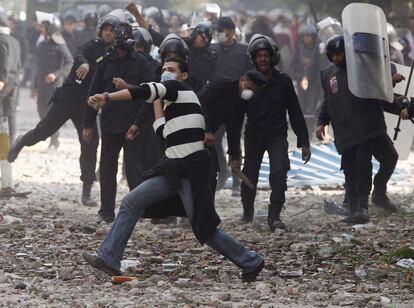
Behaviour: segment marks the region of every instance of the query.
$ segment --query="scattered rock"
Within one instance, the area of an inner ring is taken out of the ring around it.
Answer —
[[[24,282],[20,282],[16,284],[14,288],[18,290],[24,290],[28,287],[27,286]]]

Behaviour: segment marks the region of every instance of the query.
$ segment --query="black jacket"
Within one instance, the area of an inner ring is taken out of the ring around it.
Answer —
[[[210,132],[214,133],[218,130],[220,126],[224,124],[226,128],[228,147],[228,154],[233,158],[238,159],[241,155],[240,142],[242,125],[244,120],[245,110],[247,106],[247,102],[242,100],[239,93],[239,80],[235,80],[227,77],[217,77],[210,82],[204,89],[197,94],[204,111],[206,123],[206,132]]]
[[[331,123],[334,131],[335,139],[335,144],[340,155],[345,151],[353,147],[372,139],[386,134],[386,125],[383,112],[383,102],[375,99],[364,99],[354,96],[350,91],[348,85],[346,66],[340,66],[332,65],[321,72],[321,81],[324,92],[324,99],[318,122],[319,125],[327,125]]]
[[[285,115],[288,114],[291,126],[297,137],[297,147],[309,146],[309,135],[301,108],[291,80],[289,76],[277,70],[273,70],[273,75],[261,92],[256,95],[248,102],[247,111],[247,119],[245,137],[260,142],[265,142],[277,137],[287,137],[288,123]]]
[[[175,169],[179,177],[187,178],[190,182],[192,191],[194,207],[193,218],[191,222],[193,231],[200,243],[204,243],[213,235],[221,221],[215,209],[213,197],[210,190],[209,181],[210,155],[207,150],[201,150],[181,159],[169,159],[165,158],[155,167],[144,175],[145,179],[159,175],[165,175],[169,178],[174,178],[169,173],[168,169]],[[155,203],[146,209],[143,217],[148,218],[163,218],[171,216],[176,216],[187,217],[180,198],[174,197],[157,203]],[[177,183],[170,184],[176,186]]]
[[[88,91],[98,63],[107,53],[107,47],[102,40],[97,39],[91,40],[78,48],[75,53],[75,57],[73,66],[67,78],[62,86],[57,88],[52,97],[50,102],[57,103],[62,103],[66,105],[66,107],[77,110],[82,113],[84,112],[87,106],[86,102],[88,95]],[[89,71],[84,80],[77,79],[76,70],[83,64],[89,64]]]
[[[68,75],[73,64],[73,58],[68,49],[66,44],[58,44],[51,40],[45,40],[39,44],[36,50],[37,64],[36,62],[37,70],[35,81],[34,88],[38,88],[46,84],[45,79],[48,74],[53,73],[58,77],[54,84],[59,85],[63,83],[63,81]]]
[[[218,76],[225,76],[234,79],[238,79],[244,75],[244,73],[252,68],[248,54],[247,49],[247,45],[241,44],[235,41],[233,45],[229,47],[224,47],[221,43],[212,44],[212,50],[216,53],[217,61],[215,75]]]
[[[72,34],[69,33],[65,31],[62,31],[62,35],[72,56],[75,56],[75,53],[77,49],[83,42],[79,32],[77,32],[77,31]]]
[[[217,60],[215,52],[210,47],[202,48],[195,48],[191,46],[191,43],[187,43],[189,44],[189,53],[187,62],[188,64],[189,72],[194,75],[200,79],[203,85],[206,85],[208,81],[212,80],[215,75],[216,62]]]
[[[99,63],[93,78],[89,91],[89,96],[99,93],[109,92],[113,92],[117,91],[113,83],[113,78],[122,78],[129,84],[136,85],[155,80],[154,71],[153,67],[149,60],[139,52],[131,51],[125,56],[120,58],[114,54],[108,57],[103,61]],[[126,133],[136,119],[139,109],[144,102],[141,100],[136,103],[132,103],[127,101],[121,101],[103,106],[101,117],[101,126],[103,132],[109,134]],[[89,106],[86,109],[84,120],[84,127],[89,128],[93,127],[96,119],[97,111]]]
[[[64,88],[69,88],[76,89],[72,95],[78,97],[85,99],[87,98],[89,87],[97,67],[98,63],[107,53],[107,47],[102,40],[95,39],[89,41],[77,48],[74,54],[74,63],[68,76],[63,85]],[[76,74],[76,70],[83,64],[89,64],[89,71],[84,80],[79,80]]]
[[[0,34],[0,81],[2,81],[6,84],[10,84],[17,85],[19,81],[19,75],[21,68],[20,49],[18,41],[10,35]]]

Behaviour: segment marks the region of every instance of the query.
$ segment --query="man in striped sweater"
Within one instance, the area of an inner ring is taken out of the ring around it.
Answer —
[[[196,95],[184,81],[188,76],[188,68],[185,62],[177,58],[171,58],[166,61],[163,67],[162,83],[147,83],[131,89],[111,93],[97,94],[89,98],[88,103],[92,106],[99,108],[113,101],[138,99],[144,99],[149,103],[153,103],[155,118],[153,126],[158,136],[165,140],[165,157],[154,170],[149,178],[131,192],[123,199],[121,208],[108,235],[99,247],[97,255],[84,254],[85,260],[91,265],[110,274],[120,274],[120,263],[129,238],[139,218],[151,216],[151,211],[156,207],[168,215],[187,216],[190,220],[194,232],[200,243],[205,243],[220,253],[242,269],[242,279],[246,282],[254,281],[264,266],[264,258],[250,250],[216,227],[220,224],[220,219],[215,210],[208,179],[209,169],[209,155],[204,145],[205,131],[205,122],[201,106]],[[178,196],[180,200],[179,204],[159,204],[161,202]]]

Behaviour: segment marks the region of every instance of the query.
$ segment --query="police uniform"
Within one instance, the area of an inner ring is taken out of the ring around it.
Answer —
[[[99,215],[106,220],[110,221],[114,219],[115,202],[117,181],[116,177],[118,166],[118,158],[120,150],[123,149],[124,153],[126,174],[128,183],[130,190],[136,187],[142,180],[142,172],[152,167],[151,165],[142,165],[142,160],[139,156],[141,146],[148,146],[139,134],[133,141],[125,141],[125,134],[134,122],[142,104],[146,103],[142,101],[132,102],[124,102],[115,102],[103,108],[101,114],[101,125],[102,137],[100,165],[101,207],[99,211]],[[89,95],[106,92],[115,92],[116,89],[113,83],[113,78],[122,78],[129,84],[138,85],[144,82],[152,81],[155,79],[153,67],[149,61],[140,52],[130,51],[123,57],[118,57],[116,53],[110,56],[104,62],[99,63],[90,88]],[[89,106],[86,109],[84,121],[84,128],[92,128],[96,119],[97,111]],[[150,125],[144,127],[140,127],[141,130],[148,129],[152,129]],[[151,157],[147,157],[145,160],[147,164]],[[153,163],[154,165],[159,157],[155,157]],[[151,153],[150,148],[146,152]]]
[[[23,146],[32,146],[43,140],[53,135],[66,121],[70,119],[76,128],[81,146],[81,152],[79,161],[81,170],[81,180],[85,183],[92,183],[95,181],[96,153],[99,141],[96,125],[93,126],[94,132],[91,142],[87,144],[82,140],[82,123],[89,86],[97,66],[97,61],[106,54],[108,46],[101,40],[96,39],[88,42],[78,48],[75,54],[75,62],[68,77],[65,81],[62,87],[58,87],[52,97],[50,106],[44,118],[38,123],[36,127],[17,140],[10,151],[8,161],[14,161]],[[89,71],[84,81],[77,78],[76,71],[81,64],[89,64]]]
[[[37,73],[36,74],[33,88],[37,90],[37,107],[40,119],[44,119],[49,107],[49,102],[53,92],[57,86],[62,85],[64,79],[69,73],[73,63],[73,59],[66,45],[67,44],[58,44],[52,39],[48,40],[45,40],[39,44],[36,50]],[[46,77],[51,73],[55,74],[57,78],[54,82],[46,83]],[[57,134],[54,135],[55,141],[57,138]]]
[[[385,193],[387,183],[395,167],[398,156],[386,132],[386,126],[383,114],[384,110],[395,113],[395,109],[389,104],[379,100],[358,98],[350,92],[348,85],[346,65],[332,65],[321,72],[321,81],[324,92],[324,100],[318,122],[320,126],[331,123],[335,136],[335,143],[338,153],[342,155],[341,167],[345,175],[346,188],[350,198],[351,212],[365,212],[363,216],[368,215],[368,199],[372,186],[372,155],[376,154],[382,163],[382,167],[375,178],[375,186],[378,191]],[[359,222],[366,222],[366,217]]]

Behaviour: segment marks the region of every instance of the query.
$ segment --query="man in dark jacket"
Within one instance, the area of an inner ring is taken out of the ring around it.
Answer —
[[[20,49],[18,41],[10,35],[10,29],[8,25],[7,15],[0,6],[0,117],[8,117],[10,143],[13,142],[16,129],[16,102],[15,100],[17,88],[19,81],[19,75],[21,68],[20,53]]]
[[[99,140],[95,124],[93,127],[93,133],[90,140],[86,143],[82,137],[83,128],[82,123],[88,91],[90,84],[98,63],[107,55],[114,40],[114,32],[115,26],[119,23],[119,19],[113,16],[104,16],[101,20],[97,30],[98,39],[91,40],[78,48],[75,54],[75,62],[68,77],[62,86],[56,90],[51,100],[51,104],[44,118],[38,123],[36,127],[17,139],[10,150],[8,156],[8,161],[13,162],[17,157],[20,151],[26,146],[32,146],[43,140],[53,135],[69,118],[73,123],[77,131],[81,147],[81,153],[79,158],[81,173],[81,181],[83,182],[82,197],[82,204],[86,206],[95,206],[96,202],[91,199],[91,190],[93,183],[96,179],[95,173],[96,161],[96,154]]]
[[[32,88],[32,96],[37,98],[37,106],[40,119],[43,119],[48,111],[50,99],[56,87],[62,85],[63,81],[68,75],[73,64],[73,58],[63,38],[60,33],[60,21],[57,16],[50,14],[49,20],[43,21],[41,23],[41,30],[45,40],[40,43],[36,50],[36,64],[37,70],[33,87]],[[59,145],[58,134],[57,131],[51,138],[50,146],[54,146],[56,149]]]
[[[143,102],[142,100],[133,104],[122,102],[106,106],[102,109],[101,118],[101,124],[102,136],[100,165],[101,207],[98,214],[98,221],[113,222],[115,215],[115,205],[117,181],[116,177],[118,169],[118,160],[120,149],[124,150],[125,167],[128,185],[131,191],[142,181],[142,173],[153,166],[142,166],[142,161],[138,158],[142,141],[139,135],[131,140],[127,140],[127,132],[134,122]],[[89,92],[92,95],[98,93],[115,91],[118,78],[122,78],[127,84],[138,84],[154,80],[154,71],[151,64],[145,56],[133,50],[134,44],[132,33],[132,27],[127,23],[119,23],[115,31],[115,52],[99,63],[93,78]],[[93,136],[92,129],[95,124],[97,113],[93,108],[87,107],[83,124],[84,128],[83,137],[86,142]]]
[[[326,52],[328,57],[333,64],[321,72],[321,81],[324,92],[324,100],[319,117],[316,135],[319,139],[323,140],[325,126],[331,124],[335,135],[335,143],[338,153],[342,155],[341,166],[344,172],[346,189],[349,196],[350,215],[343,221],[349,223],[365,223],[369,222],[368,201],[372,186],[372,156],[377,155],[381,165],[380,170],[375,178],[375,189],[373,195],[373,201],[379,202],[374,198],[381,199],[383,203],[388,200],[386,196],[386,185],[394,170],[398,157],[392,142],[388,136],[383,112],[400,113],[392,105],[379,100],[358,98],[352,94],[348,86],[348,79],[346,66],[344,36],[335,36],[328,41]],[[388,203],[387,207],[392,207]]]
[[[217,37],[218,43],[212,44],[212,48],[215,52],[217,59],[215,74],[217,76],[225,76],[234,79],[239,79],[252,67],[247,52],[247,45],[238,43],[235,38],[235,25],[230,17],[222,17],[217,20]],[[220,169],[218,181],[218,187],[223,188],[229,174],[222,144],[225,130],[224,125],[215,132],[215,145]],[[237,177],[238,176],[233,175],[233,179],[232,196],[240,196],[240,182]]]
[[[243,124],[248,100],[252,98],[254,94],[260,92],[261,88],[268,84],[266,79],[260,72],[253,70],[249,70],[239,79],[233,79],[226,77],[217,77],[202,90],[197,95],[202,105],[206,121],[206,135],[211,134],[215,134],[223,125],[227,134],[228,150],[230,165],[235,172],[240,171],[241,159],[241,149],[240,145],[241,131]],[[210,186],[214,197],[216,189],[216,180],[218,168],[218,159],[215,151],[211,151],[212,155],[210,173]]]
[[[280,219],[280,213],[285,202],[285,192],[287,188],[287,173],[290,168],[287,135],[288,126],[286,117],[288,113],[291,126],[297,137],[297,147],[302,149],[302,158],[306,163],[310,158],[309,139],[305,121],[291,79],[285,74],[273,68],[280,60],[279,50],[275,42],[269,37],[257,33],[252,38],[249,44],[249,52],[251,60],[256,69],[267,78],[268,82],[261,92],[248,102],[247,111],[247,119],[245,135],[245,158],[243,171],[253,184],[257,185],[260,168],[264,153],[268,152],[270,164],[270,171],[269,180],[272,191],[270,197],[268,216],[269,227],[273,231],[277,228],[286,228]],[[250,188],[243,182],[240,189],[244,212],[242,220],[246,222],[251,222],[254,215],[254,205],[256,190]]]
[[[171,58],[166,61],[163,68],[163,76],[170,76],[168,81],[160,83],[148,83],[129,90],[123,90],[115,93],[95,95],[88,100],[90,104],[99,106],[115,104],[119,104],[119,100],[143,99],[154,104],[155,120],[153,126],[158,135],[165,139],[166,145],[165,155],[166,159],[161,162],[160,167],[154,170],[153,176],[145,181],[126,196],[123,200],[121,208],[109,233],[98,249],[98,256],[84,253],[85,260],[91,265],[112,275],[120,274],[120,264],[129,238],[137,222],[144,214],[148,210],[158,202],[177,196],[182,199],[177,210],[189,218],[194,232],[197,238],[201,243],[205,243],[220,253],[243,270],[242,279],[247,282],[254,281],[264,266],[264,260],[260,255],[248,249],[221,230],[217,229],[220,219],[215,210],[213,198],[209,190],[208,180],[209,164],[209,154],[204,148],[204,130],[205,124],[202,109],[196,95],[184,81],[188,76],[188,66],[180,59]],[[173,206],[169,204],[163,208],[167,211]]]

